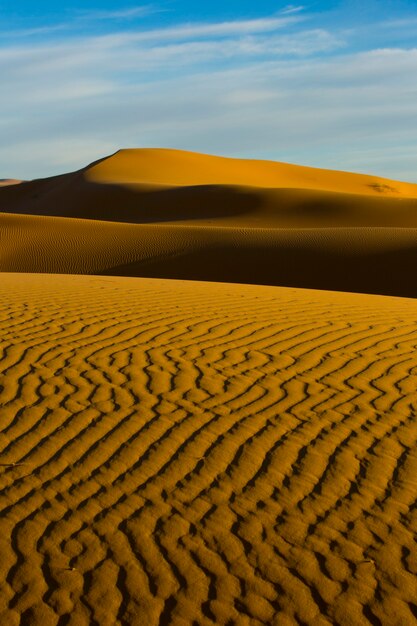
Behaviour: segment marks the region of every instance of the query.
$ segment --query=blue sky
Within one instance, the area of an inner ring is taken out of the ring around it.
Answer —
[[[289,4],[285,2],[228,0],[205,2],[177,0],[122,4],[111,0],[74,2],[41,0],[0,1],[0,177],[34,178],[76,169],[122,147],[171,147],[239,157],[263,158],[337,169],[368,172],[417,182],[417,1],[366,0],[315,1]]]

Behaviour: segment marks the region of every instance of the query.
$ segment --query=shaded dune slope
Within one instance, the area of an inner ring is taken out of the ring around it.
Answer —
[[[0,271],[10,271],[112,274],[281,285],[409,296],[417,296],[417,285],[410,277],[410,268],[415,267],[417,244],[417,186],[376,177],[269,162],[232,159],[171,150],[122,150],[77,172],[0,188],[0,236],[2,240]]]
[[[416,482],[417,462],[417,302],[413,300],[268,287],[105,277],[4,274],[0,285],[1,368],[0,473],[1,623],[51,626],[201,624],[275,625],[308,624],[413,624],[417,618]]]
[[[241,227],[229,228],[209,225],[151,224],[142,225],[49,217],[0,214],[0,271],[97,274],[171,278],[278,285],[416,297],[417,289],[413,268],[417,266],[417,228],[324,228],[282,229]]]
[[[7,187],[0,191],[0,210],[6,212],[129,222],[135,223],[191,221],[202,225],[207,221],[232,226],[294,227],[325,226],[384,226],[417,227],[417,185],[398,182],[371,176],[324,170],[273,162],[232,159],[172,150],[143,149],[139,150],[124,150],[76,172],[50,178],[26,182],[17,187]]]
[[[90,182],[81,177],[67,177],[63,186],[47,181],[37,181],[0,189],[0,211],[10,213],[78,218],[105,221],[136,223],[184,222],[202,226],[216,224],[220,226],[235,227],[293,228],[338,226],[357,227],[367,226],[406,227],[417,227],[417,199],[405,197],[386,197],[382,195],[364,195],[323,190],[309,190],[293,188],[269,189],[245,186],[212,184],[208,185],[169,187],[133,184],[119,184]]]

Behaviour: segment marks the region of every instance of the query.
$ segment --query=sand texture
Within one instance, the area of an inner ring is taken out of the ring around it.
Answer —
[[[417,283],[413,270],[417,265],[417,228],[320,228],[310,229],[230,228],[208,225],[202,226],[178,224],[125,224],[110,222],[0,213],[0,271],[93,274],[173,278],[275,285],[417,297]]]
[[[236,160],[171,150],[144,150],[123,150],[77,172],[0,188],[0,271],[121,275],[261,284],[417,297],[417,284],[410,269],[417,264],[417,185],[386,180],[376,177],[262,161]]]
[[[417,298],[417,185],[368,176],[262,161],[229,159],[172,150],[124,150],[73,173],[27,182],[0,180],[0,626],[325,626],[410,626],[417,623]]]
[[[206,625],[379,624],[412,625],[417,621],[417,426],[417,300],[283,288],[151,279],[4,273],[0,285],[1,330],[0,541],[1,562],[0,623],[6,625]]]

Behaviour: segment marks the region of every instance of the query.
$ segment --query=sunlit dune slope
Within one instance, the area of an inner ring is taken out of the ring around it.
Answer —
[[[0,190],[0,210],[8,212],[142,223],[187,221],[203,225],[208,223],[231,227],[247,226],[270,227],[382,226],[417,227],[417,185],[387,180],[378,177],[323,170],[272,162],[231,159],[171,150],[144,150],[124,150],[74,173],[25,183],[17,187],[7,187]]]
[[[4,186],[8,186],[13,185],[20,184],[22,181],[15,179],[0,179],[0,187]]]
[[[62,218],[0,214],[0,271],[123,275],[132,276],[159,277],[292,286],[417,297],[417,285],[413,270],[417,265],[417,228],[322,228],[308,229],[226,228],[215,226],[160,224],[135,225]]]
[[[417,618],[416,478],[417,472],[417,300],[256,286],[105,277],[4,274],[0,283],[1,370],[0,387],[0,519],[0,624],[147,626],[197,624],[275,625],[308,624],[321,625],[413,624]]]
[[[273,162],[230,159],[172,150],[145,149],[120,151],[77,172],[0,188],[0,271],[107,274],[281,285],[417,297],[417,286],[413,272],[417,259],[417,185],[392,181],[370,176],[315,169]]]
[[[87,180],[103,183],[136,183],[173,186],[224,185],[251,186],[267,188],[300,188],[355,193],[398,195],[405,197],[417,197],[417,185],[384,179],[379,177],[306,167],[278,162],[227,158],[177,150],[157,149],[131,149],[121,151],[90,166],[83,172]]]

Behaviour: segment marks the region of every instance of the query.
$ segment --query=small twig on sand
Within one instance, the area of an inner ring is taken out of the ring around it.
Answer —
[[[60,567],[56,569],[59,569],[57,570],[66,571],[78,571],[77,568],[73,567]]]

